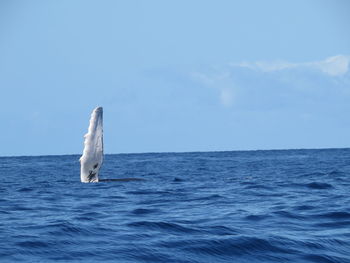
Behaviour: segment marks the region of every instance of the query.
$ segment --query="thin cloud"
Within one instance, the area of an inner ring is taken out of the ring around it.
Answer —
[[[229,64],[232,66],[235,67],[250,68],[248,69],[259,70],[265,72],[269,72],[278,71],[286,69],[295,68],[297,64],[290,63],[283,61],[258,61],[254,62],[242,62],[237,64],[233,63]]]
[[[337,56],[330,57],[322,61],[308,63],[309,66],[321,70],[322,72],[331,76],[338,76],[346,74],[349,70],[350,56],[339,55]]]
[[[320,61],[306,62],[298,63],[294,63],[283,61],[261,61],[251,62],[231,63],[230,65],[234,67],[238,67],[247,68],[255,70],[259,70],[265,72],[269,72],[280,71],[290,69],[301,68],[317,70],[321,72],[330,76],[340,76],[346,74],[349,70],[350,56],[344,55],[339,55],[335,56],[329,57],[324,60]]]

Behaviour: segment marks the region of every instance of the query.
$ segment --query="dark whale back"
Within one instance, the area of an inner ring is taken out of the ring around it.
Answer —
[[[144,181],[144,179],[140,178],[120,178],[116,179],[99,179],[99,182],[121,182],[136,181]]]

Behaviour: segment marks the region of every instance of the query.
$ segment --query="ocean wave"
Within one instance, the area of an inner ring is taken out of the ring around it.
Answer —
[[[78,155],[0,158],[0,174],[5,175],[0,188],[0,262],[128,262],[132,263],[153,262],[203,263],[210,262],[222,263],[233,262],[246,263],[259,262],[323,262],[350,263],[350,197],[349,193],[350,179],[350,149],[335,150],[304,150],[198,153],[187,153],[107,155],[100,175],[111,174],[117,178],[140,176],[146,180],[141,183],[108,183],[80,184]]]

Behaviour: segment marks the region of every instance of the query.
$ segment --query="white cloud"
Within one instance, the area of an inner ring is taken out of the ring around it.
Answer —
[[[266,72],[278,71],[291,68],[296,67],[296,64],[291,63],[282,61],[268,61],[270,62],[264,61],[258,61],[256,62],[242,62],[238,64],[231,63],[231,66],[238,67],[242,67],[256,70],[260,70]]]
[[[265,72],[269,72],[280,71],[288,69],[297,68],[307,68],[321,71],[323,73],[332,76],[340,76],[346,74],[349,70],[350,56],[342,55],[336,55],[338,56],[333,56],[321,61],[306,62],[298,63],[294,63],[283,61],[261,61],[251,62],[231,63],[230,65],[234,67],[241,67],[248,68]]]
[[[321,70],[322,72],[327,74],[331,76],[339,76],[344,74],[348,72],[349,68],[350,56],[339,55],[337,56],[330,57],[322,61],[308,63],[309,66]]]

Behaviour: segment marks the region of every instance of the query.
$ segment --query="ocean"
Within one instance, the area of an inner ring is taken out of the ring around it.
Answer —
[[[106,155],[100,175],[104,179],[133,177],[145,179],[141,181],[121,182],[80,183],[79,155],[16,157],[0,157],[0,262],[201,262],[350,262],[350,149],[323,149],[319,150],[287,150],[127,154]]]

